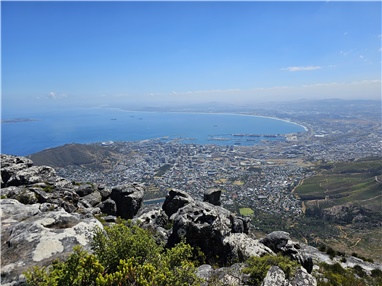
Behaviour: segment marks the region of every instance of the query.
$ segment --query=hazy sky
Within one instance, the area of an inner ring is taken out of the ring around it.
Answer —
[[[16,107],[14,103],[43,107],[62,104],[94,105],[101,104],[119,104],[144,101],[148,104],[158,102],[202,102],[215,101],[240,103],[273,100],[286,100],[300,98],[344,98],[381,99],[381,2],[5,2],[1,1],[2,45],[2,95],[3,109]]]

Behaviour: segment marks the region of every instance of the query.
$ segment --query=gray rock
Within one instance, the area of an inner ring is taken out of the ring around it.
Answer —
[[[204,279],[206,281],[205,285],[208,285],[208,282],[211,283],[212,277],[213,273],[214,275],[214,270],[211,265],[207,264],[203,264],[197,268],[196,275],[200,278]]]
[[[238,217],[233,215],[231,216],[232,224],[232,232],[235,233],[244,233],[249,234],[250,224],[250,219],[248,218]]]
[[[181,208],[186,205],[194,202],[194,200],[190,195],[183,191],[176,189],[171,189],[166,197],[166,199],[162,205],[162,209],[164,210],[168,217],[175,213]]]
[[[203,286],[214,285],[236,285],[234,286],[241,285],[247,285],[249,276],[241,271],[244,267],[244,264],[240,263],[236,263],[229,267],[225,267],[214,269],[210,265],[206,264],[200,266],[197,269],[196,275],[206,281],[202,283]]]
[[[39,209],[41,212],[54,211],[58,211],[59,207],[57,205],[49,203],[43,203],[41,204],[40,205]]]
[[[142,205],[144,192],[144,188],[138,184],[127,184],[129,185],[124,185],[113,187],[110,198],[116,202],[117,208],[117,216],[126,219],[131,219],[135,216]]]
[[[94,218],[80,219],[79,214],[69,214],[61,208],[43,212],[40,209],[47,207],[40,204],[24,205],[15,200],[5,199],[0,201],[1,221],[2,230],[1,235],[2,250],[1,254],[2,272],[2,283],[11,283],[19,280],[21,274],[33,265],[43,266],[51,264],[54,259],[59,258],[65,258],[72,250],[74,246],[79,244],[88,249],[94,228],[98,227],[102,228],[101,223]]]
[[[158,208],[154,208],[141,214],[142,215],[137,216],[136,220],[140,222],[142,224],[149,224],[159,226],[165,228],[168,223],[169,220],[166,214],[163,210],[163,209]]]
[[[282,231],[274,231],[266,236],[259,241],[271,249],[275,252],[278,252],[282,250],[282,248],[286,246],[290,237],[289,233]]]
[[[11,174],[11,176],[5,185],[10,186],[32,185],[39,182],[46,182],[51,181],[53,180],[51,179],[56,177],[56,173],[54,169],[50,167],[46,166],[33,166],[28,168],[17,171]]]
[[[302,267],[298,268],[300,269],[297,269],[295,274],[293,278],[290,282],[292,286],[317,286],[317,280]]]
[[[268,270],[267,274],[262,283],[261,286],[289,286],[291,285],[287,279],[286,280],[285,275],[283,271],[277,266],[273,266]]]
[[[161,208],[157,208],[145,208],[144,211],[140,211],[137,216],[133,221],[137,222],[140,226],[151,231],[153,233],[156,240],[159,244],[165,244],[168,242],[170,222],[165,212]]]
[[[92,184],[84,183],[78,186],[77,186],[75,190],[77,194],[81,197],[87,196],[88,195],[95,191],[95,190]]]
[[[233,214],[227,210],[218,206],[215,206],[205,202],[194,202],[185,205],[170,217],[173,222],[172,232],[168,241],[168,246],[172,246],[184,239],[191,245],[195,247],[199,247],[205,254],[208,257],[214,259],[218,256],[221,263],[225,264],[233,259],[232,254],[232,247],[223,241],[225,237],[229,236],[232,232],[232,218]]]
[[[2,195],[10,199],[15,199],[19,201],[24,204],[33,204],[38,202],[38,199],[35,192],[31,191],[28,189],[24,187],[19,187],[14,186],[10,187],[4,188],[2,190]]]
[[[102,218],[106,221],[104,222],[115,223],[117,221],[117,217],[116,217],[112,215],[109,215]]]
[[[2,188],[8,186],[8,182],[11,177],[17,172],[30,167],[34,164],[31,160],[24,157],[20,157],[11,155],[1,154],[1,186]]]
[[[102,197],[102,201],[104,201],[108,199],[109,197],[110,199],[111,193],[111,189],[105,187],[103,188],[98,187],[98,191],[99,191]]]
[[[292,241],[291,242],[289,233],[281,231],[276,231],[269,234],[264,238],[259,241],[271,249],[276,253],[281,253],[300,263],[310,274],[313,269],[313,262],[312,258],[299,249],[301,249],[300,244]]]
[[[100,203],[101,203],[102,199],[100,192],[96,191],[93,192],[81,198],[82,201],[86,201],[89,205],[93,207]]]
[[[215,189],[210,189],[206,191],[205,190],[204,197],[203,201],[210,203],[214,205],[220,206],[221,204],[220,198],[221,194],[221,190]]]
[[[246,261],[249,257],[254,256],[259,257],[267,254],[274,255],[274,252],[269,248],[264,245],[257,240],[252,238],[247,235],[243,233],[233,233],[223,239],[223,244],[230,249],[231,257],[232,255],[233,260],[240,261]]]
[[[98,205],[102,213],[113,216],[116,216],[117,212],[117,207],[116,202],[109,198]]]

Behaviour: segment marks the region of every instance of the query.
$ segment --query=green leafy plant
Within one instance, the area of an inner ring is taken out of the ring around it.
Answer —
[[[320,263],[318,272],[314,272],[314,276],[316,277],[318,286],[340,286],[344,285],[351,286],[360,286],[371,285],[375,286],[382,285],[382,271],[376,269],[371,271],[371,276],[368,276],[361,266],[355,264],[354,268],[348,268],[346,269],[342,268],[340,264],[336,263],[332,265],[324,263]]]
[[[250,281],[251,285],[260,285],[264,279],[269,269],[273,266],[278,266],[285,273],[287,280],[294,275],[296,270],[300,265],[295,261],[290,260],[290,258],[281,255],[275,256],[270,255],[266,255],[261,257],[251,257],[246,261],[247,267],[243,268],[243,272],[250,275]]]
[[[126,224],[116,224],[102,230],[96,228],[91,246],[93,253],[91,254],[76,246],[73,252],[66,261],[57,261],[48,268],[34,267],[25,273],[27,284],[31,286],[58,286],[62,285],[85,286],[89,285],[100,286],[125,285],[139,285],[143,286],[160,285],[200,285],[202,280],[195,275],[195,266],[193,258],[194,252],[191,246],[183,242],[170,249],[165,249],[162,245],[157,245],[152,235],[147,231],[130,222]]]

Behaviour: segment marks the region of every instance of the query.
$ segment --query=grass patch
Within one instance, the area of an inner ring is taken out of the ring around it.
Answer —
[[[254,211],[250,208],[240,208],[240,210],[239,210],[241,215],[246,216],[253,215],[254,213]]]

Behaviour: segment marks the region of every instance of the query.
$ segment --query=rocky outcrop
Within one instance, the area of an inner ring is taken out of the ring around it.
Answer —
[[[165,212],[168,217],[177,212],[178,210],[179,209],[188,204],[194,202],[194,200],[190,195],[183,191],[176,189],[171,189],[166,197],[166,198],[162,206],[162,208]]]
[[[322,215],[324,220],[335,222],[342,224],[349,224],[358,222],[362,222],[364,223],[370,221],[370,211],[362,207],[355,205],[351,203],[347,203],[347,204],[335,206],[328,208],[322,210]]]
[[[229,251],[223,244],[223,238],[231,233],[231,222],[229,218],[230,214],[226,209],[218,209],[218,207],[202,202],[194,202],[181,207],[171,218],[173,225],[172,232],[169,238],[168,244],[170,247],[184,239],[191,245],[199,247],[208,257],[215,257],[218,255],[226,260],[229,259],[228,255]]]
[[[49,265],[55,258],[65,258],[76,244],[88,248],[92,233],[95,227],[102,227],[99,221],[94,218],[94,214],[105,214],[104,221],[115,222],[117,216],[127,219],[132,219],[144,227],[152,230],[158,242],[170,247],[183,240],[204,252],[207,261],[232,266],[214,269],[209,265],[203,265],[198,268],[198,276],[204,278],[209,284],[217,282],[223,285],[248,285],[249,276],[241,271],[247,258],[252,256],[275,255],[279,253],[299,262],[301,266],[292,277],[287,277],[280,268],[275,266],[270,268],[262,285],[301,285],[314,286],[317,282],[311,274],[314,262],[336,263],[341,261],[329,257],[312,247],[292,241],[288,233],[280,231],[272,232],[260,240],[250,235],[250,222],[248,218],[237,216],[220,206],[220,191],[212,190],[205,193],[203,202],[195,200],[184,191],[174,189],[170,190],[162,206],[142,206],[144,187],[139,184],[129,184],[109,188],[103,185],[88,183],[77,183],[58,177],[52,168],[43,166],[34,167],[32,161],[26,158],[6,155],[1,155],[2,162],[1,173],[2,199],[0,203],[2,252],[1,257],[1,269],[2,285],[23,285],[22,272],[34,265]],[[360,266],[367,271],[377,268],[381,269],[380,265],[368,265],[352,258],[348,260],[346,267]]]
[[[286,279],[285,274],[278,266],[273,266],[268,270],[267,274],[262,283],[261,286],[273,286],[277,285],[282,286],[290,286],[289,281]]]
[[[236,263],[229,267],[225,267],[214,269],[210,265],[206,264],[200,266],[197,270],[197,276],[205,280],[202,284],[203,286],[214,285],[248,285],[249,275],[242,272],[242,269],[246,266],[242,263]]]
[[[273,266],[268,270],[267,274],[262,283],[261,286],[273,286],[277,285],[284,286],[316,286],[317,282],[315,278],[311,275],[307,273],[307,272],[304,268],[300,268],[296,270],[296,272],[293,276],[288,279],[283,271],[277,266]]]
[[[234,261],[244,261],[250,257],[255,256],[259,257],[267,254],[274,255],[274,252],[269,248],[263,244],[259,242],[259,240],[253,238],[243,233],[233,233],[223,239],[223,244],[229,248],[230,254]]]
[[[117,215],[117,207],[116,202],[109,198],[99,204],[98,207],[100,208],[101,212],[108,215],[115,216]]]
[[[281,231],[276,231],[269,234],[264,238],[260,240],[260,242],[270,248],[273,252],[277,253],[281,253],[284,255],[288,256],[292,259],[297,261],[299,263],[310,273],[312,272],[313,268],[313,261],[311,257],[306,255],[301,249],[300,244],[292,241],[290,237],[289,233]]]
[[[91,215],[98,214],[102,212],[108,215],[118,216],[128,219],[132,218],[137,212],[142,204],[144,188],[137,184],[131,184],[122,186],[118,186],[111,189],[107,188],[103,185],[98,185],[90,183],[72,182],[57,176],[53,168],[46,166],[33,166],[33,162],[28,158],[1,154],[1,178],[2,196],[8,198],[17,200],[23,204],[50,203],[62,208],[69,213],[76,212],[85,215]]]
[[[211,189],[206,191],[205,190],[203,201],[210,203],[214,205],[220,206],[221,204],[220,198],[221,194],[221,190],[217,189]]]
[[[248,234],[249,230],[249,221],[236,216],[229,211],[221,207],[205,202],[201,202],[195,201],[186,194],[180,191],[172,190],[162,207],[166,213],[171,215],[170,219],[173,225],[171,233],[168,240],[168,246],[174,245],[183,239],[193,246],[200,248],[206,256],[215,259],[217,256],[221,263],[225,264],[229,262],[245,256],[242,250],[244,246],[238,246],[239,241],[235,239],[229,239],[230,236],[236,233]],[[264,246],[252,252],[267,253]]]
[[[71,214],[56,205],[48,203],[25,205],[13,199],[0,199],[1,223],[1,269],[2,285],[13,282],[20,284],[24,281],[22,273],[33,265],[37,265],[42,266],[51,264],[54,259],[60,258],[64,258],[71,253],[75,245],[82,245],[85,249],[89,249],[89,244],[95,227],[102,228],[102,224],[95,218],[83,218],[78,214],[73,213]]]
[[[133,221],[137,222],[140,226],[151,231],[159,244],[168,244],[168,238],[171,232],[172,223],[166,214],[163,209],[155,207],[154,208],[145,206],[147,207],[141,209],[137,215],[133,220]]]
[[[143,200],[144,190],[142,186],[138,184],[132,184],[130,185],[123,185],[112,188],[110,198],[115,201],[117,208],[117,215],[125,219],[131,219],[135,216],[142,205]]]

